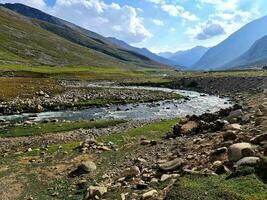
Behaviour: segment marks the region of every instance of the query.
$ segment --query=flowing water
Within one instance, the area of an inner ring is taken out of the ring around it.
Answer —
[[[179,99],[181,100],[169,100],[161,101],[150,103],[132,103],[123,105],[106,107],[100,108],[90,108],[73,111],[69,110],[52,112],[47,112],[32,114],[25,114],[6,116],[0,116],[0,119],[4,119],[10,121],[24,121],[28,120],[39,121],[56,119],[74,121],[79,120],[102,119],[114,119],[137,120],[145,120],[166,119],[179,117],[183,117],[187,115],[198,115],[202,114],[206,112],[215,112],[223,108],[227,108],[231,106],[231,104],[227,98],[221,98],[216,96],[203,94],[201,93],[189,91],[172,89],[165,88],[147,87],[130,87],[108,86],[104,86],[88,84],[87,87],[105,87],[106,89],[111,88],[118,88],[116,89],[124,88],[136,90],[140,89],[145,90],[150,90],[167,92],[171,92],[183,95],[189,97],[189,100]]]

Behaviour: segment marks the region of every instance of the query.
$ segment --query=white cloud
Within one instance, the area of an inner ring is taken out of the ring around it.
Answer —
[[[157,19],[153,19],[152,21],[155,25],[159,26],[163,26],[164,25],[163,21]]]
[[[182,17],[182,18],[187,20],[194,21],[198,20],[198,19],[195,15],[190,13],[187,11],[185,11],[185,10],[182,6],[170,4],[162,4],[161,7],[161,9],[167,13],[171,16],[176,16],[174,17],[178,16]]]
[[[59,17],[69,21],[86,28],[90,30],[101,34],[105,36],[112,36],[130,43],[136,43],[141,42],[148,38],[152,36],[152,34],[145,27],[143,23],[143,19],[138,16],[138,10],[130,6],[121,6],[115,3],[108,4],[101,0],[57,0],[56,3],[51,12],[55,15]]]
[[[45,7],[46,5],[45,1],[43,0],[0,0],[0,3],[20,3],[36,8],[41,9]]]
[[[244,25],[253,20],[259,17],[259,13],[257,9],[254,4],[249,6],[248,5],[246,9],[242,9],[242,3],[244,3],[244,0],[198,0],[198,4],[200,4],[203,8],[207,5],[214,7],[214,12],[211,13],[206,21],[199,23],[193,27],[187,28],[186,33],[191,39],[204,40],[208,40],[212,38],[224,35],[224,38],[236,31]]]
[[[116,37],[130,43],[138,43],[143,41],[152,36],[150,32],[144,25],[143,20],[138,13],[143,11],[140,9],[125,5],[126,6],[121,6],[115,3],[108,4],[101,0],[56,0],[55,4],[52,8],[46,6],[45,0],[0,0],[0,3],[22,3],[42,10],[63,19],[105,36],[109,36]]]
[[[209,39],[216,36],[223,35],[225,34],[224,28],[219,24],[214,23],[211,21],[209,21],[209,22],[205,24],[201,27],[201,31],[196,34],[195,37],[196,39],[200,40],[204,40]]]

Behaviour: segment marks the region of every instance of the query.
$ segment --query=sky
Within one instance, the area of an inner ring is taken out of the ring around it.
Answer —
[[[0,3],[23,3],[36,8],[100,34],[109,37],[115,37],[137,47],[145,47],[156,53],[168,51],[173,52],[188,49],[199,45],[209,47],[215,46],[243,26],[253,20],[261,17],[267,15],[267,0],[0,0]]]

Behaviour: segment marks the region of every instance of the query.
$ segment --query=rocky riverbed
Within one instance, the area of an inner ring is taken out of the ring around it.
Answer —
[[[63,93],[55,95],[50,94],[45,91],[40,91],[36,92],[32,98],[15,98],[9,101],[4,101],[0,102],[0,115],[11,115],[25,113],[38,113],[46,111],[71,110],[75,110],[88,107],[105,107],[113,105],[117,105],[129,103],[153,102],[155,101],[166,100],[179,99],[182,97],[177,94],[158,91],[144,90],[131,90],[127,89],[105,88],[103,89],[99,87],[84,87],[81,85],[78,87],[74,85],[70,82],[63,81],[59,83],[65,88]]]

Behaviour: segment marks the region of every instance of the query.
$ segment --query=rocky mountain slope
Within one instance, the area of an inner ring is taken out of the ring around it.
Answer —
[[[230,62],[240,56],[244,53],[252,46],[254,42],[267,34],[267,29],[262,28],[267,26],[267,16],[266,16],[259,19],[255,20],[244,26],[219,44],[212,48],[208,50],[198,62],[193,66],[197,69],[202,70],[216,69],[220,68],[226,64],[226,63]]]
[[[261,68],[266,65],[267,65],[267,36],[264,36],[253,44],[250,49],[238,58],[229,63],[226,64],[225,67],[232,68],[248,68],[246,67],[255,68]]]
[[[143,55],[151,59],[152,60],[156,61],[163,64],[170,65],[176,65],[176,63],[170,60],[153,53],[147,49],[145,48],[140,48],[134,47],[130,45],[125,42],[112,37],[108,38],[112,43],[117,45],[127,50],[138,53],[139,54]]]
[[[40,11],[21,4],[5,4],[0,7],[1,23],[1,28],[0,37],[3,41],[1,45],[1,59],[3,64],[18,63],[40,65],[59,65],[63,66],[70,65],[100,66],[105,67],[113,66],[120,67],[167,67],[153,61],[146,57],[137,53],[122,49],[111,43],[103,37],[97,34],[81,28],[75,25],[46,14]],[[10,10],[11,9],[24,15],[24,17]],[[10,9],[7,9],[2,6],[4,6]]]

